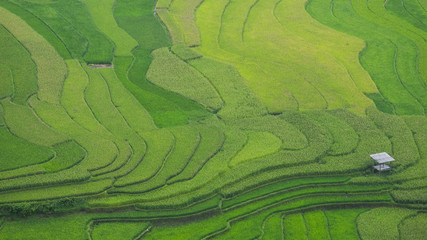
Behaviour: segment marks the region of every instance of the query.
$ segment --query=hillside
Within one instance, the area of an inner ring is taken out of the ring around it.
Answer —
[[[158,0],[0,0],[0,239],[305,239],[425,239],[427,219],[427,3],[420,0]],[[395,159],[389,172],[374,172],[370,154],[387,152]]]

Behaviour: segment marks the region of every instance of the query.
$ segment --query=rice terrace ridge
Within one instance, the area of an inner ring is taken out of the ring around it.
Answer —
[[[90,240],[177,239],[352,240],[427,239],[427,1],[423,0],[0,0],[0,240]]]

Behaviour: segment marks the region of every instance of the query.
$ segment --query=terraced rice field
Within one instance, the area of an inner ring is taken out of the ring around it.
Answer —
[[[101,0],[0,0],[0,239],[286,239],[426,239],[427,204],[427,2],[419,0]],[[390,173],[372,173],[373,162],[369,154],[387,152],[396,159]]]

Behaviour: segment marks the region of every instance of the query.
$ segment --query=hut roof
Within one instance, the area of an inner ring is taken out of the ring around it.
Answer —
[[[377,163],[382,164],[388,162],[395,161],[395,159],[390,156],[390,155],[385,152],[383,152],[381,153],[372,154],[370,155]]]

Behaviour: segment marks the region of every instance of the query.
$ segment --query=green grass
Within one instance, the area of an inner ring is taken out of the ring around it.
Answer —
[[[102,4],[93,0],[68,2],[64,0],[0,0],[0,65],[0,159],[5,162],[0,168],[0,239],[140,239],[395,239],[407,231],[409,237],[421,236],[426,198],[427,137],[426,50],[425,6],[419,0],[357,1],[300,0],[296,1],[267,0],[108,0]],[[371,174],[373,160],[368,155],[377,152],[388,152],[396,159],[389,174]],[[98,69],[90,63],[113,63]]]
[[[200,34],[195,22],[194,17],[194,13],[199,5],[204,1],[200,0],[177,1],[173,0],[168,8],[168,14],[172,17],[174,22],[179,30],[179,34],[182,34],[181,38],[183,43],[184,43],[188,46],[196,46],[200,44]],[[175,34],[171,32],[172,39],[174,39]],[[173,41],[174,44],[181,42],[179,41]]]
[[[135,58],[117,58],[115,61],[115,69],[119,78],[124,84],[127,89],[132,93],[150,114],[157,126],[162,127],[181,125],[185,124],[190,120],[203,118],[209,115],[207,111],[202,106],[179,95],[165,90],[148,82],[145,77],[152,59],[151,52],[158,48],[169,46],[170,42],[166,31],[157,18],[153,15],[154,1],[141,0],[137,1],[121,0],[116,3],[114,11],[114,17],[119,25],[137,41],[139,45],[132,53]],[[143,29],[139,26],[145,26]]]
[[[267,218],[263,224],[263,233],[261,239],[283,239],[282,220],[282,215],[280,214],[275,214]]]
[[[283,227],[284,239],[287,240],[293,239],[298,240],[304,240],[308,239],[307,235],[307,231],[304,219],[303,214],[299,213],[299,214],[284,215],[283,223]]]
[[[80,125],[85,128],[92,132],[102,135],[107,136],[112,136],[99,121],[95,117],[93,112],[88,105],[87,101],[85,98],[86,89],[88,88],[89,81],[89,77],[82,67],[80,63],[76,60],[67,60],[68,75],[64,83],[64,86],[61,98],[61,104],[73,120]]]
[[[2,87],[0,91],[0,98],[10,97],[13,93],[13,80],[11,72],[9,68],[5,66],[1,65],[0,70],[1,74],[2,74],[0,82],[0,86]],[[1,27],[0,30],[1,32]]]
[[[40,35],[36,32],[24,21],[14,14],[3,8],[0,8],[0,23],[12,33],[29,52],[37,68],[38,90],[37,94],[39,99],[51,103],[59,104],[60,93],[62,89],[63,80],[65,80],[66,68],[64,61],[52,46]]]
[[[63,43],[70,53],[72,58],[80,59],[84,58],[87,63],[108,63],[112,61],[113,51],[114,44],[95,26],[87,7],[84,3],[80,2],[59,1],[47,3],[40,2],[42,3],[23,1],[12,1],[16,4],[25,9],[38,18],[52,30]]]
[[[167,129],[163,130],[147,132],[143,135],[147,145],[147,152],[139,165],[135,169],[125,176],[121,177],[115,182],[115,186],[121,187],[146,181],[155,175],[160,169],[168,157],[174,146],[175,142],[174,136]],[[121,189],[117,191],[127,191]]]
[[[386,99],[385,100],[384,96],[379,93],[366,93],[366,95],[374,101],[377,108],[383,112],[391,114],[395,114],[394,105]]]
[[[352,168],[367,169],[372,167],[372,159],[368,156],[373,152],[392,152],[392,146],[390,141],[385,134],[376,127],[375,124],[365,117],[358,116],[347,111],[338,111],[333,113],[334,115],[346,121],[355,131],[359,137],[359,141],[357,147],[353,153],[341,156],[331,156],[325,157],[324,161],[330,164],[329,167],[333,167],[330,165],[334,165],[337,167],[341,164],[340,169],[349,168],[352,164]],[[345,164],[348,164],[346,168]]]
[[[175,92],[189,99],[196,101],[212,112],[217,112],[222,107],[223,103],[217,91],[203,75],[176,56],[167,48],[162,48],[152,52],[153,60],[147,72],[147,79],[154,84],[170,91]]]
[[[369,211],[363,213],[358,216],[357,221],[357,226],[359,234],[361,239],[399,239],[399,235],[398,226],[401,221],[407,217],[416,213],[416,211],[407,209],[393,208],[376,208]]]
[[[150,224],[145,222],[134,222],[118,221],[116,222],[96,222],[91,232],[91,236],[93,240],[104,240],[129,239],[133,239],[146,230],[150,227]]]
[[[85,228],[87,217],[83,216],[73,218],[53,219],[47,219],[43,221],[39,221],[39,219],[35,218],[28,219],[24,221],[6,222],[2,229],[0,232],[0,237],[7,239],[15,240],[46,239],[55,239],[59,238],[68,239],[85,239],[88,235]],[[66,228],[62,226],[70,226]],[[45,229],[41,231],[40,229]],[[54,229],[57,231],[52,231]]]
[[[303,217],[304,217],[305,224],[307,229],[307,233],[308,239],[330,239],[328,224],[326,217],[323,211],[319,210],[317,211],[313,211],[304,213]]]
[[[145,153],[146,147],[145,141],[130,126],[117,107],[115,106],[110,93],[112,88],[118,85],[111,85],[111,88],[107,83],[107,78],[111,78],[108,82],[113,82],[118,81],[111,69],[96,70],[92,69],[85,69],[89,77],[89,83],[85,91],[85,99],[87,102],[97,121],[101,124],[108,130],[110,134],[114,135],[113,140],[118,150],[119,156],[115,159],[120,161],[118,161],[109,166],[108,172],[121,166],[130,158],[135,158],[128,161],[139,161]]]
[[[412,180],[405,181],[402,183],[398,185],[396,185],[396,188],[401,189],[417,189],[427,187],[427,183],[424,177],[422,178],[420,178]]]
[[[44,146],[51,146],[58,143],[63,142],[69,138],[64,135],[60,134],[56,131],[51,128],[39,119],[35,114],[33,110],[25,106],[18,105],[11,102],[7,100],[2,100],[1,103],[4,109],[4,116],[5,122],[9,129],[11,133],[32,143]]]
[[[226,198],[222,203],[222,207],[226,208],[243,203],[250,200],[264,197],[265,195],[274,194],[279,192],[286,191],[293,188],[300,187],[309,186],[319,184],[328,184],[341,183],[349,179],[348,177],[342,176],[336,177],[319,177],[296,179],[291,179],[284,181],[280,181],[276,183],[270,184],[266,186],[261,186],[251,191],[242,194],[238,192],[230,192],[234,189],[231,187],[222,189],[222,193]],[[234,196],[240,194],[236,197]]]
[[[0,105],[0,126],[4,126],[5,122],[4,121],[4,110],[1,104]]]
[[[167,199],[176,200],[170,197],[178,197],[175,202],[181,205],[187,206],[194,201],[202,199],[212,195],[212,191],[222,186],[225,182],[218,185],[216,181],[218,180],[218,173],[222,172],[227,169],[226,164],[228,159],[235,155],[239,149],[243,146],[245,139],[243,135],[236,132],[226,132],[225,142],[220,152],[207,162],[199,172],[192,178],[186,181],[179,182],[160,188],[155,191],[146,193],[128,195],[124,196],[118,195],[105,198],[98,198],[90,199],[89,202],[92,206],[100,206],[119,205],[124,203],[139,202],[155,199]],[[224,180],[228,180],[226,177]],[[207,183],[211,183],[208,186]]]
[[[11,12],[17,15],[33,28],[36,32],[43,36],[49,43],[51,45],[55,48],[62,58],[66,59],[70,59],[71,55],[69,51],[66,47],[64,43],[46,23],[41,20],[33,14],[24,8],[19,5],[7,0],[0,1],[0,5]]]
[[[80,42],[73,42],[66,46],[72,53],[74,58],[83,58],[88,64],[95,63],[111,63],[112,61],[114,49],[114,43],[106,37],[104,33],[99,30],[95,24],[94,20],[90,14],[88,9],[85,4],[79,1],[77,2],[64,1],[57,2],[52,6],[58,13],[64,19],[77,31],[76,35],[79,35],[85,38],[87,42],[87,46],[86,46]],[[85,48],[75,52],[71,51],[71,47],[67,47],[70,45],[81,48],[83,45]],[[55,33],[59,35],[64,31],[54,29]],[[75,38],[75,37],[63,37],[60,39],[69,40]],[[65,29],[66,32],[70,33],[69,29]],[[65,27],[62,23],[60,26]]]
[[[427,188],[420,188],[422,189],[404,190],[396,190],[392,191],[392,195],[396,202],[403,203],[418,203],[425,204],[426,202],[427,192]]]
[[[149,217],[180,217],[189,216],[218,211],[219,207],[219,203],[222,197],[218,195],[215,196],[210,196],[202,200],[198,199],[194,199],[194,201],[189,204],[181,204],[175,199],[164,199],[164,200],[147,203],[134,204],[138,209],[144,211],[148,211]],[[164,211],[167,211],[172,214],[165,214]]]
[[[384,133],[390,140],[392,144],[395,155],[395,159],[399,159],[399,162],[393,166],[406,166],[415,164],[419,159],[419,153],[411,131],[403,119],[399,118],[395,116],[386,114],[381,112],[373,108],[367,109],[367,114],[371,119]]]
[[[402,76],[402,81],[407,83],[408,90],[423,104],[425,103],[425,86],[425,81],[427,77],[427,72],[424,68],[425,64],[427,64],[427,55],[425,52],[427,49],[425,45],[425,40],[426,36],[423,30],[415,27],[407,22],[396,16],[385,8],[381,1],[369,2],[368,6],[371,13],[375,13],[375,20],[384,27],[387,27],[410,39],[416,49],[417,54],[417,58],[408,58],[413,61],[406,62],[402,59],[397,59],[397,64],[404,64],[403,68],[399,69],[400,75],[413,75],[410,77]],[[409,51],[409,49],[405,47],[400,49],[405,51]],[[405,53],[404,57],[407,57]]]
[[[40,165],[32,165],[24,167],[23,167],[16,169],[5,171],[1,173],[1,177],[0,177],[2,180],[5,179],[20,177],[32,175],[45,173],[47,171]]]
[[[105,116],[101,114],[108,110],[110,119],[106,123],[112,122],[115,126],[120,126],[126,129],[127,124],[118,113],[114,106],[106,104],[111,101],[106,82],[97,72],[91,72],[91,79],[87,74],[78,61],[72,61],[67,61],[67,65],[69,69],[69,73],[65,82],[61,100],[62,105],[74,122],[78,124],[80,129],[76,129],[80,136],[95,134],[89,138],[94,140],[98,137],[109,139],[118,152],[118,156],[116,156],[114,162],[106,168],[100,169],[93,172],[96,175],[120,168],[131,156],[133,152],[129,143],[113,135],[119,131],[112,131],[108,129],[111,125],[101,125],[106,121]],[[145,144],[142,142],[135,147],[135,156],[141,155],[145,149]],[[127,134],[132,142],[140,140],[135,136],[135,132],[129,131],[120,131],[120,133]],[[99,100],[101,98],[103,103],[100,107]],[[99,92],[92,87],[94,87],[98,86]],[[68,131],[72,131],[71,127]],[[118,129],[116,127],[112,130]]]
[[[425,100],[425,84],[423,80],[424,76],[418,69],[422,69],[424,64],[423,56],[418,54],[423,49],[412,34],[408,34],[408,30],[402,30],[401,26],[394,26],[397,25],[404,25],[403,21],[397,22],[392,20],[395,24],[390,24],[391,19],[387,21],[387,14],[384,14],[383,2],[379,7],[379,1],[367,4],[358,1],[351,5],[349,2],[334,2],[331,6],[330,1],[314,0],[309,2],[307,10],[313,17],[322,23],[336,29],[364,39],[367,43],[367,47],[363,51],[360,56],[360,61],[362,65],[369,73],[376,84],[383,97],[394,105],[396,114],[402,115],[413,114],[424,114]],[[376,104],[384,111],[389,112],[391,111],[382,104]],[[381,62],[381,67],[377,64]],[[419,57],[419,61],[415,60]]]
[[[169,179],[177,175],[182,171],[193,156],[195,152],[199,146],[200,142],[200,135],[198,131],[193,127],[189,126],[183,126],[181,127],[175,127],[170,130],[174,137],[175,141],[175,145],[172,150],[172,151],[165,161],[159,172],[148,181],[143,182],[136,185],[126,187],[127,190],[133,189],[134,192],[143,192],[158,188],[166,184]]]
[[[171,51],[180,58],[185,61],[187,61],[202,57],[202,55],[190,48],[182,44],[177,44],[179,45],[174,45],[171,47]]]
[[[354,151],[358,144],[359,137],[353,128],[344,120],[322,111],[318,111],[316,112],[307,112],[308,116],[318,122],[322,125],[326,127],[331,134],[333,138],[334,142],[330,149],[328,150],[328,154],[333,155],[341,155],[350,153]]]
[[[0,40],[1,44],[0,51],[3,56],[0,61],[1,70],[0,81],[0,99],[7,97],[10,97],[15,103],[24,105],[28,97],[37,92],[37,82],[34,62],[32,62],[30,53],[26,49],[7,29],[0,25]]]
[[[406,10],[414,19],[410,21],[411,23],[416,19],[417,20],[423,24],[421,25],[418,23],[413,23],[416,26],[424,26],[423,29],[425,29],[425,27],[427,24],[427,20],[424,13],[425,9],[423,6],[423,4],[419,1],[416,2],[404,1],[404,6]]]
[[[408,22],[414,26],[420,29],[425,31],[427,28],[427,20],[418,4],[414,1],[399,1],[394,0],[386,2],[385,7],[387,10],[392,12],[398,17]]]
[[[175,177],[171,178],[168,182],[169,184],[182,181],[188,180],[194,177],[204,166],[212,157],[214,157],[223,146],[225,139],[224,133],[218,129],[214,128],[200,127],[200,143],[196,151],[192,157],[189,162],[181,173]]]
[[[268,132],[247,132],[248,138],[246,145],[242,149],[230,162],[230,168],[243,162],[248,161],[271,154],[276,153],[280,148],[282,144],[281,140],[279,138]]]
[[[256,172],[248,177],[247,172],[249,170],[242,168],[237,168],[233,171],[225,173],[222,177],[223,180],[228,179],[230,186],[231,192],[240,191],[276,180],[287,177],[304,176],[316,174],[348,173],[361,170],[365,170],[372,167],[372,161],[368,156],[370,152],[377,152],[382,150],[389,151],[390,145],[388,139],[377,130],[374,125],[364,118],[343,111],[339,116],[344,119],[355,129],[357,133],[361,135],[361,141],[356,150],[355,154],[336,157],[325,157],[319,161],[322,164],[305,162],[306,158],[301,156],[305,156],[305,151],[313,152],[312,148],[288,155],[294,159],[299,160],[300,164],[296,166],[292,166],[280,168],[263,172]],[[255,169],[249,168],[251,172]],[[258,165],[263,163],[258,161]],[[355,169],[350,172],[349,169]]]
[[[3,191],[16,190],[21,190],[43,186],[55,185],[59,185],[64,184],[73,183],[82,182],[89,179],[90,175],[87,170],[77,165],[77,166],[63,171],[46,174],[29,174],[28,176],[16,178],[1,180],[1,184],[0,191],[5,192]],[[58,194],[57,198],[59,198],[65,193],[63,192]]]
[[[140,135],[142,135],[144,131],[149,131],[157,129],[156,125],[154,123],[152,118],[145,108],[140,104],[136,98],[132,96],[132,93],[127,90],[120,80],[115,71],[106,69],[102,71],[102,75],[107,83],[110,93],[112,101],[121,114],[126,120],[130,127]]]
[[[168,8],[172,1],[173,0],[158,0],[156,4],[156,8]]]
[[[201,58],[190,61],[190,64],[207,78],[217,90],[225,103],[225,106],[218,112],[218,116],[225,119],[229,119],[258,116],[266,114],[266,110],[263,104],[258,100],[253,92],[247,86],[237,70],[233,66],[206,58]]]
[[[177,105],[170,101],[157,94],[145,89],[141,88],[131,81],[128,77],[128,72],[129,68],[133,65],[133,58],[129,57],[117,57],[114,62],[114,66],[116,73],[118,77],[126,88],[133,94],[140,104],[147,110],[156,126],[162,127],[178,125],[182,125],[188,122],[188,115],[183,112]]]
[[[90,83],[85,91],[86,99],[87,103],[82,103],[82,106],[88,104],[93,115],[102,125],[104,131],[100,131],[116,142],[117,146],[120,150],[120,155],[113,164],[103,169],[94,172],[95,175],[104,174],[99,177],[118,177],[123,176],[130,172],[140,163],[146,152],[147,144],[143,138],[145,133],[156,129],[151,117],[148,113],[126,89],[121,83],[114,71],[110,69],[94,70],[86,69],[90,77]],[[99,101],[100,97],[103,101]],[[104,130],[108,130],[107,134]]]
[[[159,18],[162,22],[164,24],[167,26],[167,30],[169,34],[172,44],[183,44],[183,35],[182,31],[177,25],[174,18],[170,13],[167,8],[162,7],[160,6],[164,3],[159,3],[156,5],[161,4],[158,6],[156,6],[155,13]],[[165,4],[169,5],[171,3],[165,3]]]
[[[356,218],[368,209],[334,209],[332,210],[328,210],[324,212],[327,218],[329,230],[330,235],[331,239],[353,239],[357,240],[360,239],[356,226]]]
[[[43,188],[35,189],[30,189],[23,191],[18,191],[11,193],[10,192],[4,193],[2,195],[0,203],[23,202],[25,201],[36,200],[34,201],[41,200],[70,197],[85,195],[91,195],[95,194],[100,193],[111,187],[113,180],[109,179],[104,180],[88,182],[89,183],[76,184],[72,184],[54,187]]]
[[[231,171],[227,171],[221,174],[221,178],[214,178],[212,176],[213,171],[224,171],[224,160],[221,160],[229,156],[233,156],[244,143],[245,139],[240,137],[235,138],[240,135],[228,135],[229,143],[226,139],[223,149],[219,154],[209,161],[195,177],[189,181],[179,183],[159,189],[155,192],[146,194],[122,197],[123,196],[117,196],[107,199],[100,199],[92,201],[94,205],[101,204],[117,204],[126,202],[139,201],[150,199],[163,198],[168,198],[177,194],[181,194],[203,185],[204,188],[185,197],[180,201],[192,201],[192,199],[200,199],[200,196],[205,196],[210,194],[213,190],[218,188],[222,185],[233,183],[236,189],[245,189],[251,186],[255,186],[276,179],[280,176],[299,176],[304,173],[331,172],[330,168],[335,165],[335,164],[325,166],[316,164],[302,167],[295,167],[283,169],[278,169],[277,173],[267,172],[268,171],[256,175],[253,173],[259,173],[259,168],[253,168],[254,165],[248,165],[243,168],[236,168]],[[204,186],[207,182],[212,179],[216,179],[215,181],[208,185]],[[220,179],[221,179],[221,185],[219,186],[215,183]],[[245,181],[238,182],[241,177]],[[295,157],[295,155],[289,155],[289,157]],[[337,171],[335,167],[332,171]],[[226,149],[231,152],[225,152]],[[249,176],[251,177],[246,179],[244,178]],[[260,160],[257,164],[261,164]],[[310,152],[313,150],[306,150]],[[251,173],[254,174],[252,178]]]
[[[427,232],[425,227],[427,223],[427,215],[424,213],[420,213],[415,216],[405,219],[399,224],[399,230],[401,238],[402,239],[406,240],[407,239],[422,239],[426,236]]]
[[[331,30],[313,21],[304,8],[304,2],[264,1],[235,1],[228,3],[228,1],[204,1],[196,12],[196,21],[201,34],[201,46],[199,50],[205,55],[228,62],[235,66],[245,79],[247,84],[266,105],[270,112],[276,113],[288,109],[302,109],[350,107],[359,112],[371,103],[358,89],[376,91],[369,77],[360,66],[356,66],[358,53],[363,47],[363,43],[349,36]],[[347,38],[357,46],[342,46],[352,51],[337,51],[336,44],[344,44],[337,39]],[[298,27],[304,24],[313,28],[307,29]],[[328,75],[330,71],[325,69],[333,69],[334,76]],[[265,51],[271,53],[266,58]],[[331,79],[324,82],[320,79]]]
[[[414,165],[410,166],[401,172],[392,175],[391,178],[393,180],[399,182],[410,180],[410,179],[423,178],[427,177],[426,173],[423,170],[427,164],[427,151],[426,144],[424,144],[427,140],[427,136],[424,130],[427,126],[426,118],[413,116],[411,117],[405,118],[405,122],[410,129],[413,135],[413,140],[414,138],[419,154],[419,159]]]
[[[117,220],[126,222],[131,221],[143,222],[145,218],[150,218],[150,216],[161,216],[162,212],[128,212],[105,213],[74,214],[51,218],[29,218],[17,221],[6,221],[0,233],[1,238],[14,239],[27,239],[26,236],[31,236],[37,239],[55,239],[63,236],[69,239],[81,239],[86,237],[89,226],[97,226],[93,223],[117,222]],[[226,225],[223,223],[233,216],[239,216],[246,212],[258,208],[255,206],[246,209],[242,209],[238,211],[226,213],[197,221],[187,222],[184,224],[174,225],[154,226],[151,232],[144,236],[148,238],[163,239],[165,237],[177,239],[194,239],[219,230]],[[261,234],[261,225],[266,217],[275,212],[279,212],[286,211],[313,206],[320,203],[338,204],[347,202],[351,203],[364,202],[367,198],[363,196],[350,196],[344,197],[337,196],[325,198],[321,197],[316,197],[291,201],[281,205],[266,209],[262,214],[254,214],[257,212],[252,212],[250,219],[251,223],[254,216],[258,220],[253,223],[260,223],[256,229],[248,229],[251,234],[256,233]],[[385,197],[380,196],[376,197],[370,196],[369,198],[381,201]],[[239,226],[233,222],[232,227]],[[69,225],[66,229],[60,226]],[[34,232],[34,228],[40,230]],[[198,228],[198,232],[193,230]],[[247,222],[242,223],[247,224]]]
[[[55,153],[55,158],[41,165],[47,172],[53,172],[63,170],[71,167],[77,164],[81,161],[86,157],[86,151],[79,145],[74,141],[68,141],[63,143],[55,145],[54,148]]]
[[[113,162],[117,154],[117,147],[113,142],[100,136],[90,132],[86,129],[79,125],[71,119],[64,109],[58,106],[48,104],[43,102],[39,102],[35,99],[30,99],[31,105],[40,118],[57,130],[62,133],[70,136],[87,151],[87,157],[78,165],[81,167],[88,170],[95,170],[107,166]]]
[[[47,147],[40,146],[29,142],[17,137],[9,132],[9,130],[5,127],[0,127],[0,171],[3,171],[13,169],[30,165],[42,163],[48,161],[54,157],[54,152]]]
[[[330,137],[326,134],[325,130],[320,126],[315,124],[301,115],[297,114],[286,114],[286,116],[281,114],[281,118],[294,125],[307,137],[309,144],[307,147],[300,150],[294,151],[284,150],[272,155],[264,157],[243,163],[225,174],[225,179],[229,178],[234,180],[243,179],[242,183],[235,184],[236,188],[242,187],[246,184],[253,185],[267,180],[255,175],[265,172],[274,168],[279,169],[290,166],[307,164],[309,163],[318,161],[321,156],[325,154],[327,149],[330,147],[331,141]],[[246,178],[255,176],[258,180],[249,180]],[[275,178],[269,178],[266,174],[267,178],[271,180]],[[297,176],[299,175],[295,172]]]
[[[111,177],[117,177],[125,175],[129,172],[133,165],[128,163],[139,162],[145,152],[146,145],[143,141],[140,146],[137,152],[134,152],[131,144],[125,141],[116,141],[115,144],[118,150],[118,153],[113,162],[107,166],[90,172],[94,178],[94,179],[101,178],[101,179]]]
[[[369,198],[373,199],[372,196],[367,197],[365,196],[350,195],[348,196],[338,196],[316,197],[289,200],[284,204],[279,204],[268,207],[260,208],[266,203],[253,204],[237,210],[224,213],[199,221],[195,221],[188,224],[177,226],[167,226],[160,228],[154,228],[151,232],[146,235],[146,239],[164,239],[165,237],[177,239],[199,239],[208,236],[218,236],[224,239],[239,239],[237,238],[249,239],[257,237],[261,234],[261,225],[266,217],[273,213],[279,212],[283,212],[313,206],[317,204],[338,204],[348,202],[356,203],[360,201],[362,202]],[[376,199],[380,201],[385,197],[380,195]],[[198,232],[193,230],[198,228]],[[227,223],[231,223],[231,227]]]
[[[98,2],[93,0],[82,0],[83,3],[86,4],[94,23],[102,32],[112,40],[115,46],[114,51],[114,56],[131,56],[131,51],[139,44],[130,35],[117,24],[113,16],[113,11],[116,6],[114,0],[109,0],[104,2],[104,4],[98,4]]]
[[[267,116],[246,118],[242,119],[241,118],[227,121],[227,125],[231,126],[236,127],[245,131],[249,131],[265,132],[270,133],[280,139],[281,143],[281,149],[286,150],[298,150],[308,147],[308,136],[304,135],[302,130],[297,128],[298,127],[288,122],[279,116],[280,117],[268,115]]]

